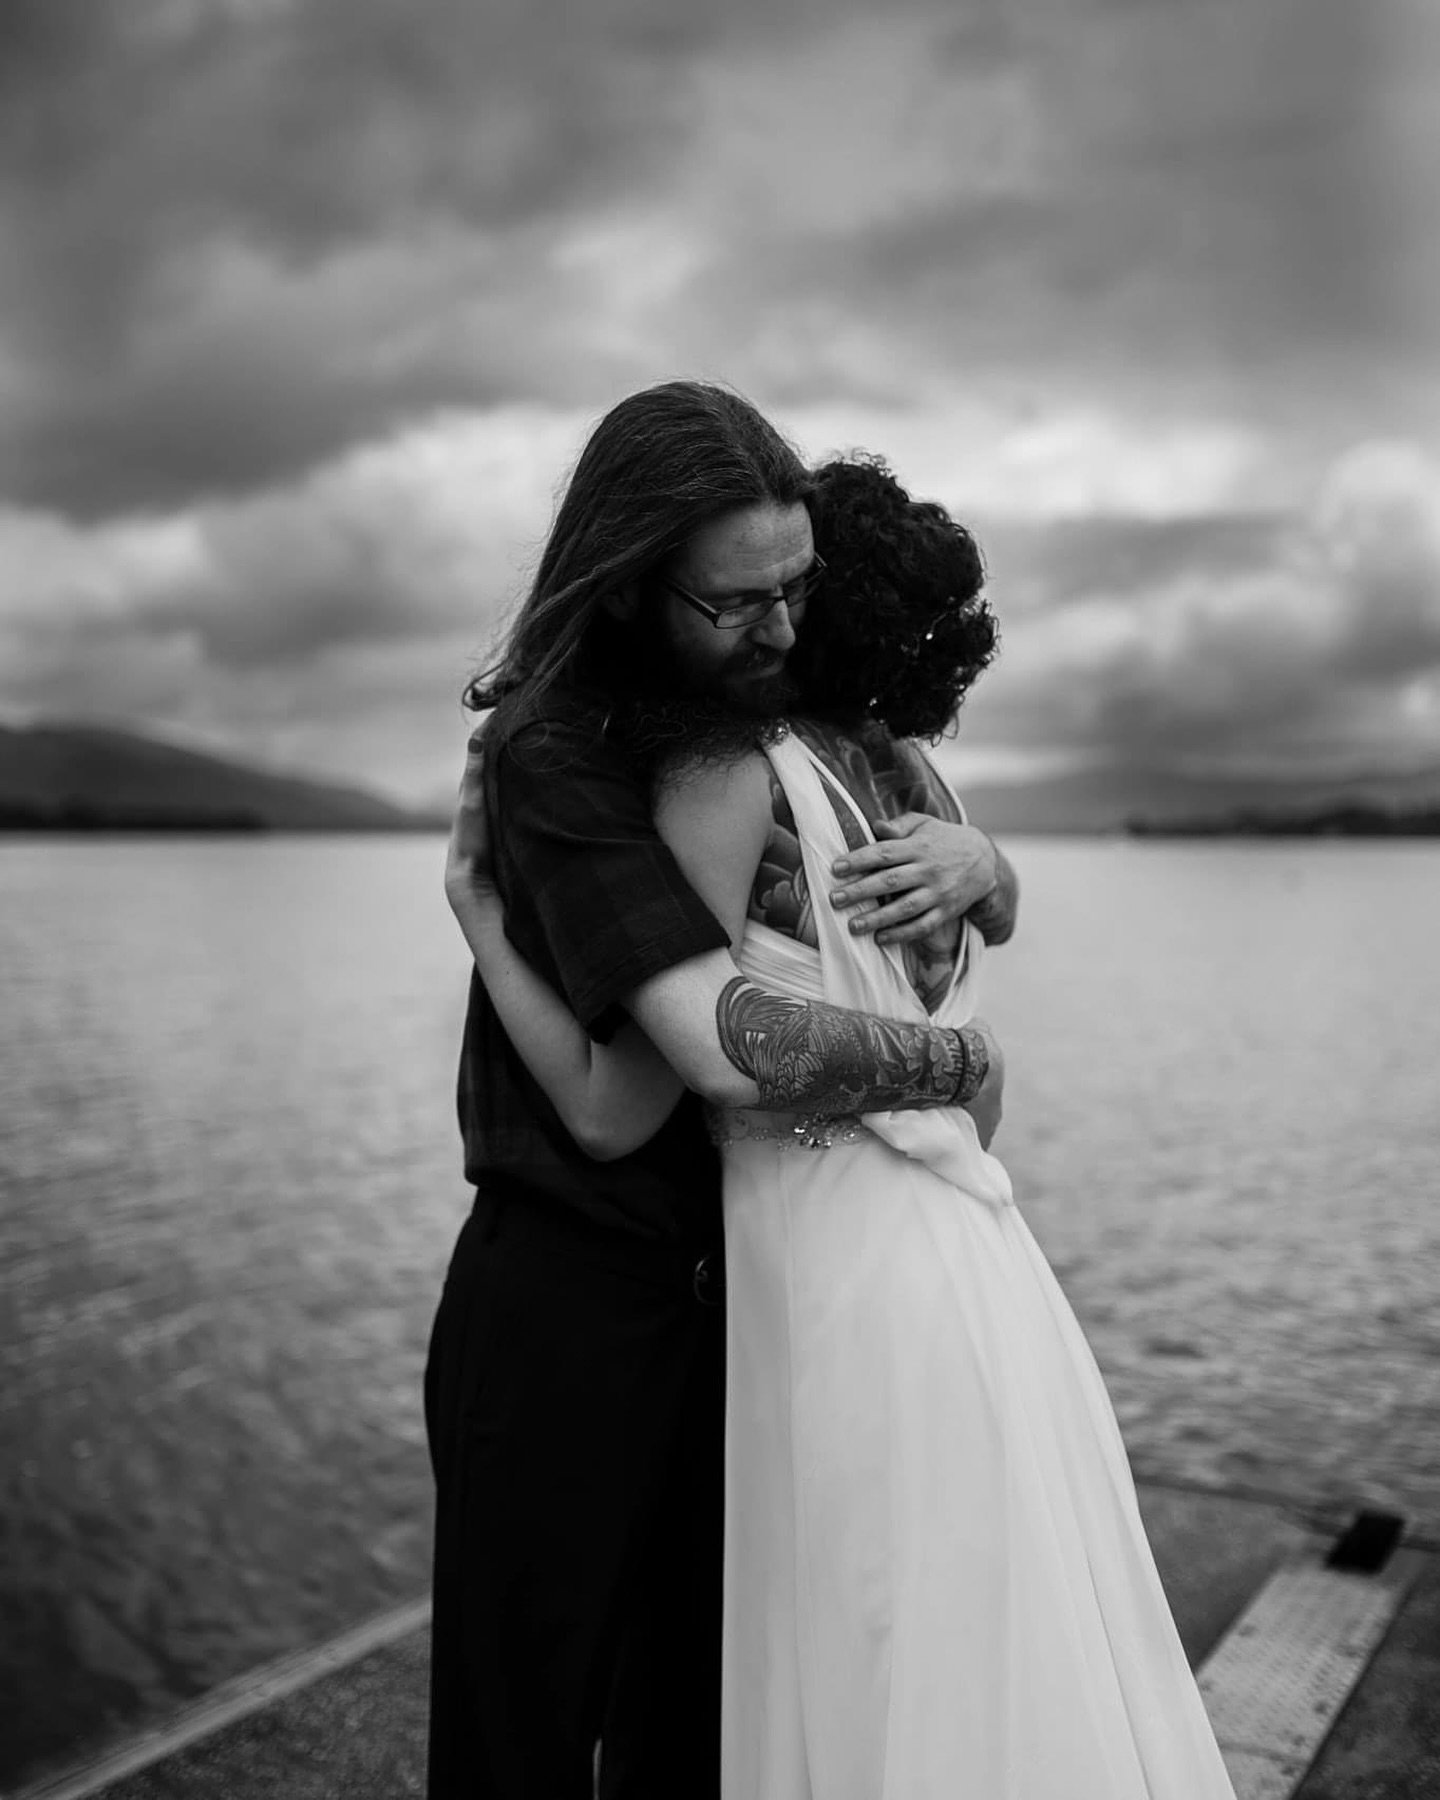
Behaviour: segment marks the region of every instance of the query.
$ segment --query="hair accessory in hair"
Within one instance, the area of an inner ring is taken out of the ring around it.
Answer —
[[[828,463],[817,471],[813,521],[816,552],[824,558],[832,576],[801,628],[789,665],[799,688],[802,711],[850,729],[876,722],[896,736],[938,738],[950,725],[963,698],[995,654],[998,629],[984,597],[985,566],[973,537],[942,505],[911,499],[881,460],[862,456]]]

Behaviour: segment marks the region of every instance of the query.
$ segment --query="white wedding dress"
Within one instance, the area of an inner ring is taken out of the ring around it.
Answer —
[[[724,1193],[729,1314],[723,1800],[1234,1800],[1149,1551],[1121,1438],[1096,1364],[1052,1273],[1013,1202],[1008,1176],[960,1110],[874,1114],[823,1149],[776,1137],[774,1115],[725,1114]],[[814,907],[820,952],[752,922],[741,948],[741,966],[764,987],[896,1018],[927,1017],[896,952],[857,938],[823,901]],[[812,896],[829,891],[829,863],[846,849],[825,785],[844,791],[794,734],[768,752],[793,809]],[[956,1026],[972,1015],[982,940],[968,924],[950,993],[934,1021]]]

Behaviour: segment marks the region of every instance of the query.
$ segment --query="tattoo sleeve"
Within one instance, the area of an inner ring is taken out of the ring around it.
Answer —
[[[763,990],[739,976],[728,982],[717,1001],[716,1018],[720,1043],[729,1060],[759,1088],[761,1108],[802,1110],[833,1115],[967,1104],[983,1085],[989,1061],[983,1034],[971,1028],[947,1029],[913,1022],[888,1020],[821,1002],[801,1002]]]

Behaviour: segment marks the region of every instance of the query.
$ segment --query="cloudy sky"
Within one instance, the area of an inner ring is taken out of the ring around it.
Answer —
[[[951,504],[982,536],[1006,647],[965,716],[964,755],[977,774],[1113,761],[1310,770],[1440,765],[1440,17],[1430,0],[681,0],[7,0],[0,12],[0,718],[101,718],[426,799],[454,789],[463,679],[521,589],[567,469],[593,420],[626,391],[678,373],[732,381],[813,456],[856,445],[884,451],[907,486]]]

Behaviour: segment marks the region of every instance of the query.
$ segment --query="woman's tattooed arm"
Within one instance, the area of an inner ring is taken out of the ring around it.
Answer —
[[[734,1066],[757,1085],[761,1108],[802,1110],[833,1115],[970,1103],[982,1087],[990,1065],[985,1033],[976,1027],[945,1029],[913,1022],[888,1020],[814,1001],[801,1002],[766,991],[738,976],[725,986],[716,1005],[716,1022],[721,1047]]]

